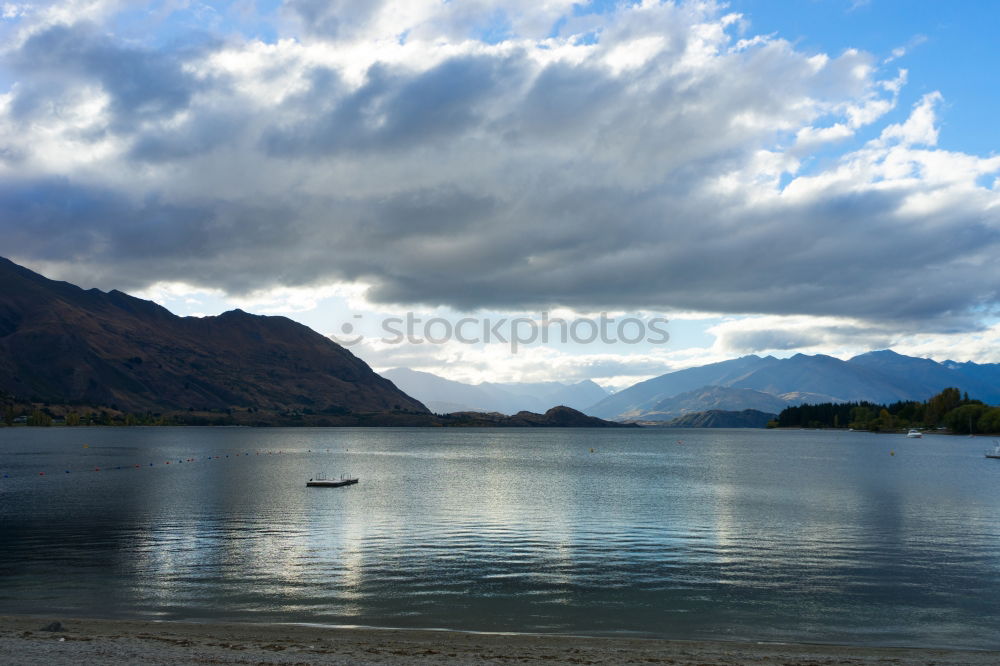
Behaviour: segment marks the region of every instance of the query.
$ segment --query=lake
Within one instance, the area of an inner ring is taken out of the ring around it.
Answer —
[[[88,428],[0,428],[0,613],[329,624],[495,631],[1000,649],[1000,461],[983,458],[993,440],[938,436],[920,439],[852,432],[727,430]],[[322,473],[359,475],[360,484],[344,488],[305,488],[305,481]]]

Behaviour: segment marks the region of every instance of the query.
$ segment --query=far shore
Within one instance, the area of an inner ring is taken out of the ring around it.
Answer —
[[[1000,651],[849,646],[831,645],[579,637],[562,635],[476,633],[447,631],[323,627],[308,625],[165,622],[134,620],[73,619],[22,615],[0,617],[0,662],[21,665],[47,665],[100,663],[109,665],[156,664],[503,664],[519,663],[580,664],[821,664],[859,665],[892,664],[984,665],[1000,663]],[[61,630],[53,630],[52,622],[60,622]]]
[[[909,429],[891,430],[873,430],[825,427],[823,428],[807,428],[799,426],[778,426],[769,428],[766,430],[779,431],[813,431],[836,432],[845,432],[868,433],[882,435],[906,435]],[[921,434],[925,436],[952,436],[966,438],[972,437],[977,438],[996,438],[1000,437],[1000,433],[957,433],[947,430],[921,430]]]

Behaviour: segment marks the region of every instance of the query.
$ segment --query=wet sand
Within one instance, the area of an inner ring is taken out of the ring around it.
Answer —
[[[172,664],[501,664],[524,663],[565,664],[794,664],[831,665],[908,664],[1000,664],[1000,652],[791,644],[651,640],[624,638],[590,638],[563,636],[482,634],[453,632],[216,623],[186,623],[23,616],[0,616],[0,663],[21,665],[64,664]],[[55,620],[61,622],[64,631],[41,630]]]

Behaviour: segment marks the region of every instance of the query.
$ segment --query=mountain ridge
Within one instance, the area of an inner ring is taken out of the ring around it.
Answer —
[[[402,411],[428,414],[426,407],[371,370],[366,364],[330,339],[286,317],[257,316],[236,309],[213,317],[179,317],[157,304],[116,291],[85,290],[69,283],[51,280],[0,257],[0,391],[33,402],[105,405],[126,411],[216,410],[311,411],[331,414]]]
[[[798,354],[784,359],[751,355],[668,373],[638,383],[586,408],[584,412],[602,418],[619,420],[639,417],[644,412],[654,411],[654,406],[687,392],[702,390],[712,386],[734,389],[748,389],[773,395],[791,405],[806,402],[843,402],[866,401],[882,403],[911,400],[925,400],[951,385],[991,404],[1000,403],[1000,364],[954,363],[906,356],[890,350],[878,350],[858,355],[846,361],[831,356]],[[712,406],[691,404],[688,411],[701,411]]]
[[[677,428],[764,428],[773,419],[777,418],[777,414],[767,413],[752,409],[739,410],[741,411],[721,410],[711,410],[689,413],[662,424],[662,427]]]
[[[622,414],[622,420],[635,421],[670,421],[690,413],[698,413],[708,411],[717,411],[732,412],[753,409],[762,412],[778,414],[789,402],[772,394],[752,389],[712,386],[707,386],[657,401],[647,409],[636,410]]]

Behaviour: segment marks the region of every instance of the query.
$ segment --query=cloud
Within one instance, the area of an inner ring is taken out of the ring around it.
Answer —
[[[353,36],[375,17],[386,3],[372,0],[293,0],[289,0],[283,4],[284,10],[301,24],[301,29],[310,34],[333,38],[340,38]]]
[[[720,354],[760,354],[802,351],[835,355],[852,354],[859,350],[864,351],[891,347],[901,337],[901,333],[888,326],[875,325],[857,320],[833,317],[797,316],[771,316],[733,318],[708,328],[708,332],[716,336],[714,347]]]
[[[126,131],[140,122],[174,114],[185,108],[201,83],[184,71],[179,55],[134,48],[120,44],[100,33],[96,26],[86,24],[56,25],[31,35],[9,60],[15,72],[23,77],[12,109],[16,119],[24,120],[42,112],[42,106],[64,97],[68,89],[97,84],[108,97],[108,103],[114,122],[108,129],[112,131]]]
[[[936,123],[935,105],[942,101],[941,93],[935,92],[924,96],[904,123],[890,125],[883,130],[880,138],[884,141],[896,140],[907,146],[918,145],[933,146],[937,144],[938,136],[938,130]]]
[[[871,350],[891,348],[899,353],[942,361],[950,360],[1000,363],[1000,324],[996,320],[973,327],[952,327],[934,326],[918,331],[896,327],[891,324],[836,317],[758,315],[730,318],[707,329],[716,339],[708,353],[725,358],[748,354],[787,356],[791,353],[824,354],[846,359]]]
[[[146,43],[117,37],[105,6],[85,24],[53,19],[31,24],[4,54],[1,72],[15,82],[0,98],[0,226],[13,258],[84,284],[131,289],[177,281],[238,295],[284,287],[365,282],[369,301],[475,309],[659,309],[840,317],[905,330],[974,330],[1000,299],[1000,274],[987,268],[1000,247],[1000,192],[982,184],[1000,171],[1000,160],[938,149],[940,94],[927,94],[902,123],[877,125],[895,105],[906,74],[880,71],[874,56],[850,49],[836,57],[803,53],[777,36],[734,39],[735,19],[710,2],[624,4],[607,13],[576,17],[570,3],[316,3],[306,0],[287,3],[274,22],[278,35],[267,43],[228,32],[186,47],[184,39]],[[836,140],[850,147],[832,158],[811,159]],[[860,128],[874,125],[876,140],[850,144]],[[806,343],[811,332],[773,340],[778,346]],[[734,349],[766,343],[730,336]]]

